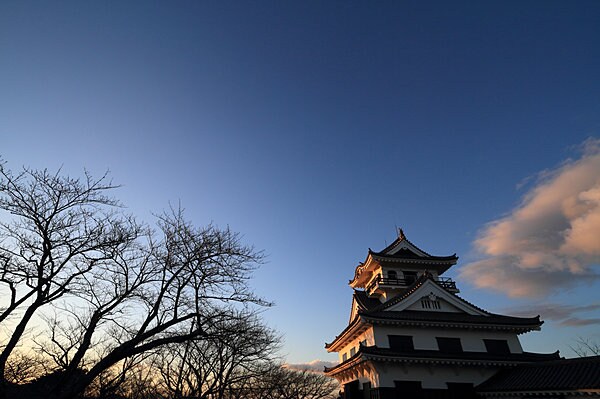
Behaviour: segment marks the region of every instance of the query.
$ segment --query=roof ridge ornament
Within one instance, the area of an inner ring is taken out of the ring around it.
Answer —
[[[401,240],[406,240],[406,237],[404,233],[402,228],[398,228],[398,238]]]

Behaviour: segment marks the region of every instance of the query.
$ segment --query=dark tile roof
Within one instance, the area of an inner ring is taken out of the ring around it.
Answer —
[[[396,295],[385,302],[379,304],[377,308],[370,309],[370,311],[378,310],[382,310],[390,307],[400,302],[406,298],[421,285],[427,280],[430,279],[435,282],[430,276],[425,275],[421,275],[416,279],[414,283],[407,287],[403,289],[398,290]]]
[[[385,254],[386,253],[390,251],[403,241],[405,241],[409,243],[416,248],[428,256],[430,256],[431,255],[419,248],[407,239],[402,229],[398,229],[398,236],[393,242],[377,253]],[[374,252],[372,251],[369,249],[370,252]]]
[[[495,375],[477,387],[477,391],[484,392],[536,391],[563,390],[600,389],[600,356],[566,359],[532,364],[520,365],[512,369],[504,370]]]
[[[558,352],[546,354],[526,352],[521,353],[499,354],[492,354],[485,352],[466,352],[451,354],[433,350],[416,350],[403,352],[387,348],[381,348],[374,346],[369,347],[361,347],[360,351],[365,354],[385,356],[397,358],[416,358],[439,359],[473,360],[490,361],[525,362],[541,362],[545,361],[556,360],[560,358]]]
[[[391,321],[396,320],[400,321],[429,322],[457,323],[478,325],[501,326],[512,326],[523,332],[538,328],[544,322],[539,320],[539,316],[528,318],[506,316],[490,313],[474,305],[455,294],[450,293],[461,301],[473,307],[486,314],[487,316],[470,315],[463,313],[412,311],[384,311],[408,297],[421,285],[428,279],[438,284],[431,276],[422,275],[410,286],[399,291],[397,295],[383,303],[374,298],[369,298],[365,291],[355,290],[353,295],[357,302],[364,308],[357,313],[370,322],[381,320]],[[349,324],[331,343],[326,343],[325,347],[329,348],[341,337],[359,323],[361,319],[353,319]]]
[[[361,291],[355,290],[353,295],[358,303],[364,310],[368,311],[376,308],[383,303],[378,300],[379,299],[369,297],[365,291]]]
[[[493,314],[489,314],[489,316],[473,315],[462,313],[405,310],[403,311],[383,311],[361,312],[361,315],[368,319],[394,320],[403,321],[417,321],[434,322],[476,324],[497,325],[524,326],[532,326],[539,327],[542,323],[538,316],[529,318],[508,316]]]
[[[370,357],[380,357],[395,361],[409,362],[416,361],[420,363],[427,362],[460,363],[485,364],[492,364],[508,366],[513,366],[524,363],[539,362],[545,363],[560,358],[558,351],[554,353],[544,354],[527,352],[506,354],[492,354],[485,352],[465,352],[452,354],[431,350],[416,350],[403,352],[387,348],[380,348],[376,346],[361,346],[355,355],[343,362],[330,368],[326,367],[324,372],[336,372],[358,362],[366,360]]]
[[[438,322],[493,325],[501,325],[522,327],[537,328],[544,323],[539,319],[539,315],[534,317],[518,317],[501,315],[488,312],[474,305],[455,294],[451,294],[462,302],[463,302],[486,314],[485,316],[462,313],[444,312],[416,311],[411,310],[397,311],[386,311],[385,309],[391,307],[400,302],[410,295],[413,291],[429,279],[437,284],[430,276],[422,275],[412,285],[398,292],[396,296],[383,303],[376,299],[368,297],[366,291],[355,291],[355,297],[363,309],[358,312],[367,319],[374,320],[391,320],[425,322]]]
[[[418,288],[428,280],[430,280],[441,288],[455,297],[460,301],[484,313],[488,314],[490,313],[467,301],[454,293],[450,292],[445,288],[440,285],[431,275],[427,274],[423,274],[417,278],[413,284],[409,286],[404,289],[398,291],[396,295],[385,302],[380,304],[376,310],[382,310],[393,306],[407,298],[411,294]]]
[[[455,254],[448,256],[434,256],[430,255],[426,256],[421,256],[407,249],[402,249],[393,254],[389,254],[382,252],[376,252],[370,251],[371,254],[375,256],[380,258],[399,259],[408,259],[423,260],[446,261],[455,261],[459,258]]]
[[[403,231],[400,228],[398,236],[392,243],[382,250],[378,252],[372,251],[369,247],[369,253],[377,256],[394,258],[415,259],[445,260],[457,260],[458,258],[455,254],[448,256],[435,256],[431,255],[417,246],[406,238]],[[397,253],[392,255],[388,254],[392,250],[403,241],[405,241],[415,248],[427,256],[423,257],[407,249],[400,249]]]

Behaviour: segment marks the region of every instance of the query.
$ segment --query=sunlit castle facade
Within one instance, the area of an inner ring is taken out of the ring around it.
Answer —
[[[356,267],[354,278],[348,283],[354,290],[349,324],[326,348],[328,352],[338,352],[339,364],[325,370],[326,374],[336,378],[342,386],[343,397],[347,399],[436,398],[468,398],[474,396],[474,389],[502,369],[532,362],[560,359],[558,353],[542,354],[524,352],[517,335],[539,329],[542,323],[538,316],[529,318],[513,317],[490,313],[466,301],[457,295],[459,291],[452,279],[441,276],[458,261],[457,256],[433,256],[413,245],[399,229],[398,239],[380,252],[369,251],[366,260]]]

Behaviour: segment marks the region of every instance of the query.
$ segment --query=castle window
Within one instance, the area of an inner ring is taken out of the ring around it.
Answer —
[[[364,395],[367,397],[371,396],[370,395],[371,389],[371,382],[364,382],[362,386],[363,394]]]
[[[510,354],[510,350],[508,344],[506,340],[488,339],[483,339],[484,343],[486,347],[487,352],[491,354]]]
[[[474,393],[474,390],[473,383],[464,383],[450,382],[446,382],[447,386],[450,392],[451,390],[455,395],[455,397],[473,397]],[[458,394],[462,394],[464,396],[457,396]]]
[[[347,355],[345,352],[342,356],[342,361],[346,361],[347,359]]]
[[[392,271],[388,271],[387,274],[388,278],[393,280],[397,280],[397,275],[396,271],[390,270]]]
[[[356,352],[356,349],[355,348],[351,348],[350,353],[350,357],[354,356]]]
[[[422,393],[422,385],[421,381],[394,381],[395,389],[398,395],[399,394],[404,396],[419,395],[419,397]]]
[[[388,339],[390,348],[391,349],[403,352],[407,352],[414,351],[414,345],[412,336],[397,335],[388,335]]]
[[[411,285],[412,284],[416,281],[417,277],[417,272],[411,271],[404,271],[404,276],[405,282],[407,285]]]
[[[461,343],[460,338],[436,337],[438,345],[440,351],[446,353],[462,353],[463,351]]]

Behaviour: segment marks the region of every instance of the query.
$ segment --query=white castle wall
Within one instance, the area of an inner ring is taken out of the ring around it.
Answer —
[[[488,379],[497,372],[497,368],[474,367],[458,366],[421,366],[412,364],[408,365],[395,364],[391,363],[383,364],[378,365],[378,370],[380,371],[378,387],[394,387],[394,381],[421,381],[423,389],[448,389],[447,382],[456,383],[473,383],[477,385]]]
[[[511,353],[522,353],[523,351],[516,333],[491,331],[485,330],[465,330],[455,329],[406,327],[394,326],[375,326],[373,335],[374,337],[374,344],[383,348],[389,348],[389,344],[388,335],[411,335],[413,339],[415,349],[430,350],[439,350],[436,339],[436,337],[440,337],[461,338],[462,347],[464,352],[486,352],[485,344],[482,339],[499,339],[507,341]]]

